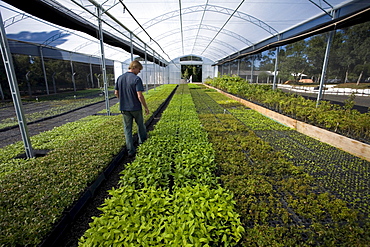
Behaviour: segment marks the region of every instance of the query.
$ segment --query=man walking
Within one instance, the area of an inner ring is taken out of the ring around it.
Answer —
[[[139,145],[146,140],[147,136],[146,128],[144,122],[142,110],[143,105],[146,114],[149,114],[149,110],[142,92],[144,91],[143,83],[141,79],[138,75],[143,68],[142,64],[138,61],[135,60],[130,63],[128,72],[125,73],[118,77],[115,87],[115,95],[119,100],[120,106],[120,110],[123,115],[124,131],[125,136],[126,140],[126,148],[127,148],[129,157],[133,157],[136,151],[134,146],[132,132],[132,128],[133,120],[134,118],[138,128]]]

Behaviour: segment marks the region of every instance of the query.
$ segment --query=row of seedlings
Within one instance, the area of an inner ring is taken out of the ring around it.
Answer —
[[[28,159],[19,159],[13,158],[23,151],[21,142],[4,147],[0,151],[0,246],[23,246],[40,244],[43,239],[63,215],[64,211],[68,209],[80,196],[84,191],[104,170],[112,160],[122,149],[125,143],[122,126],[122,116],[117,115],[113,116],[90,116],[75,122],[71,122],[30,138],[35,149],[47,149],[51,151],[43,157]],[[161,94],[162,103],[166,100],[177,85],[167,85],[146,95],[149,109],[152,113],[159,107],[160,103],[156,94]]]
[[[246,107],[240,104],[233,106],[229,98],[225,96],[221,98],[218,93],[208,93],[212,98],[225,109],[231,113],[264,140],[268,142],[275,149],[282,153],[297,166],[302,166],[308,173],[314,177],[316,182],[322,187],[328,190],[351,205],[352,208],[359,209],[363,216],[367,218],[370,213],[370,185],[369,181],[370,177],[370,162],[355,156],[329,145],[314,139],[285,126],[252,110],[246,111]]]
[[[168,107],[164,112],[154,131],[150,132],[149,139],[139,147],[135,161],[128,165],[122,173],[119,188],[114,188],[109,192],[111,196],[99,209],[103,212],[100,217],[94,217],[90,227],[79,241],[79,246],[144,246],[233,246],[237,244],[244,230],[240,223],[239,216],[235,211],[233,197],[229,192],[221,187],[215,174],[214,151],[212,145],[208,142],[207,135],[200,123],[187,85],[180,85]]]
[[[265,107],[304,122],[326,129],[363,142],[370,143],[370,113],[362,113],[352,108],[354,104],[354,95],[350,96],[344,103],[344,106],[333,104],[328,101],[321,101],[319,106],[316,105],[316,101],[304,98],[303,96],[295,94],[286,93],[279,89],[273,90],[271,85],[250,83],[243,79],[237,76],[229,76],[226,75],[207,80],[206,83],[215,87],[253,102],[264,106]]]
[[[84,90],[71,93],[66,93],[55,95],[51,95],[40,97],[33,101],[23,101],[23,107],[26,113],[25,117],[28,123],[46,118],[54,116],[81,108],[85,106],[103,101],[105,98],[100,95],[101,91],[100,89],[91,89],[87,90]],[[12,102],[1,104],[0,112],[0,116],[8,116],[0,119],[0,130],[5,129],[10,127],[14,127],[18,125],[18,122],[14,111],[10,116],[9,111],[10,108],[13,112],[14,107]],[[109,95],[113,97],[113,94]]]
[[[114,116],[107,118],[104,116],[90,116],[75,122],[69,122],[60,126],[31,137],[31,140],[34,150],[53,150],[64,146],[68,142],[81,137],[88,136],[90,132],[95,132],[94,128],[99,129],[98,125],[101,122],[112,121],[112,119],[119,124],[121,124],[122,119],[118,117]],[[13,159],[24,152],[23,142],[18,142],[0,149],[0,176],[1,176],[7,173],[11,173],[13,170],[18,169],[18,165],[22,165],[26,160],[22,159]],[[175,89],[176,85],[172,84],[168,84],[156,88],[156,90],[153,89],[144,94],[149,108],[152,113],[166,100],[171,93]],[[112,114],[120,113],[119,108],[119,102],[117,104],[111,107],[110,110]],[[152,115],[144,115],[144,121],[147,121]],[[106,108],[98,113],[105,114],[106,112]],[[122,139],[118,139],[120,144]],[[121,133],[123,137],[123,133]]]
[[[370,239],[368,221],[363,221],[355,210],[348,208],[345,202],[322,190],[312,176],[305,172],[303,167],[294,165],[284,154],[273,149],[269,143],[258,137],[250,127],[251,123],[243,123],[230,113],[229,109],[243,111],[247,114],[252,114],[253,110],[246,108],[236,101],[231,100],[223,95],[208,89],[195,85],[191,91],[201,122],[208,133],[209,138],[216,151],[216,161],[220,166],[221,180],[225,188],[233,192],[245,231],[242,241],[243,246],[366,246]],[[282,130],[287,127],[275,125]],[[258,119],[253,125],[258,125],[258,121],[265,121]],[[218,104],[215,99],[223,105]]]
[[[272,147],[282,153],[297,166],[302,166],[306,172],[313,176],[319,185],[345,201],[353,208],[359,209],[360,212],[364,214],[363,217],[368,217],[370,213],[370,162],[312,138],[279,124],[255,111],[245,111],[244,107],[240,106],[240,109],[229,109],[227,110],[245,124],[261,138],[271,144]],[[217,101],[218,103],[227,108],[222,102]]]

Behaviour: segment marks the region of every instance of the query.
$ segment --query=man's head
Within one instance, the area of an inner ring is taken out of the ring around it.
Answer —
[[[129,66],[129,70],[134,73],[136,74],[140,73],[140,72],[143,68],[142,64],[139,61],[135,60],[131,62]]]

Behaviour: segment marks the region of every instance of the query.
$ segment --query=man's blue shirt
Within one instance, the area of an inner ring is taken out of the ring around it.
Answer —
[[[131,72],[127,72],[118,77],[115,87],[115,90],[118,90],[119,92],[120,111],[135,111],[142,110],[142,106],[137,95],[137,91],[144,91],[144,89],[142,81],[140,77]]]

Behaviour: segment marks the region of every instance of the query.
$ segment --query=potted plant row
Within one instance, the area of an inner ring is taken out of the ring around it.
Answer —
[[[370,239],[368,218],[364,218],[357,210],[348,207],[347,203],[328,191],[319,186],[315,178],[307,173],[302,166],[297,166],[282,153],[276,150],[267,142],[256,135],[253,128],[259,129],[256,123],[251,123],[254,117],[247,117],[248,124],[239,120],[243,110],[241,105],[237,106],[236,102],[221,104],[226,101],[223,95],[212,92],[196,85],[192,85],[191,93],[201,122],[208,134],[209,139],[215,150],[215,160],[218,165],[222,184],[234,194],[237,212],[241,215],[241,220],[245,229],[242,240],[242,246],[366,246]],[[251,109],[244,109],[246,115],[250,114]],[[231,114],[234,108],[237,112],[236,116]],[[271,132],[271,124],[267,127]],[[281,132],[284,127],[278,127]]]
[[[271,85],[257,84],[252,84],[237,76],[233,76],[223,75],[224,76],[206,80],[206,83],[222,90],[241,97],[245,99],[296,119],[343,135],[366,143],[370,143],[370,113],[360,113],[359,111],[352,109],[354,100],[352,95],[344,102],[344,106],[329,103],[328,101],[323,101],[317,106],[316,101],[306,99],[301,95],[285,93],[279,89],[273,90]]]
[[[244,230],[240,223],[239,216],[235,211],[233,196],[218,184],[218,179],[215,174],[216,168],[214,161],[214,149],[208,141],[207,135],[200,123],[187,85],[180,85],[171,101],[154,130],[149,135],[149,139],[139,147],[136,159],[123,170],[119,188],[114,188],[110,191],[111,197],[99,208],[102,212],[101,216],[95,217],[88,230],[80,240],[79,246],[98,246],[103,244],[113,246],[235,246],[239,241]]]
[[[21,143],[12,144],[1,149],[0,156],[1,161],[0,182],[0,245],[9,246],[38,245],[68,209],[79,197],[84,191],[88,185],[92,183],[120,151],[125,143],[122,127],[122,116],[89,116],[78,121],[69,123],[32,137],[31,141],[35,149],[46,149],[51,150],[46,156],[29,159],[14,159],[23,149]],[[161,96],[163,103],[177,85],[165,85],[146,95],[150,111],[154,112],[160,105],[159,99],[155,96],[158,92]]]

